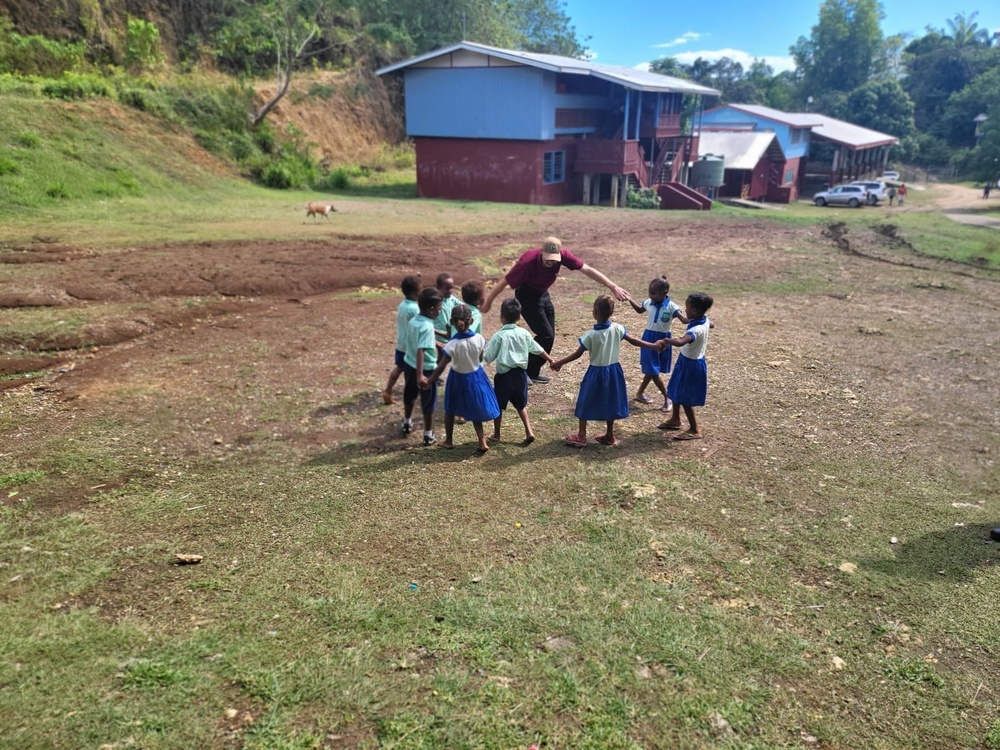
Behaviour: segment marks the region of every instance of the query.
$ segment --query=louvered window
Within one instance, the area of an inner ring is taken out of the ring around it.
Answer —
[[[560,183],[565,181],[565,151],[550,151],[543,154],[543,183],[547,184]]]

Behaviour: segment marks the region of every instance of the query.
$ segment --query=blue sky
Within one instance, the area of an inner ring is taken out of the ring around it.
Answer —
[[[663,57],[673,56],[685,63],[693,62],[698,56],[713,60],[726,56],[748,65],[754,57],[766,59],[777,72],[794,67],[788,50],[800,36],[809,36],[813,25],[817,23],[820,0],[628,0],[564,0],[564,8],[581,40],[591,37],[586,43],[596,62],[633,67]],[[881,0],[885,15],[882,25],[885,36],[900,33],[921,36],[928,25],[946,29],[946,21],[959,13],[979,12],[974,22],[989,31],[1000,30],[1000,2],[996,0],[976,0],[972,5],[956,0]]]

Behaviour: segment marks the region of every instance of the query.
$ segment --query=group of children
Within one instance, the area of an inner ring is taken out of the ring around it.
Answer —
[[[493,420],[492,440],[500,441],[503,411],[511,404],[524,425],[526,445],[535,439],[527,411],[529,381],[526,371],[529,353],[543,357],[556,372],[588,351],[591,363],[582,381],[575,409],[579,429],[564,438],[565,445],[581,448],[587,444],[587,421],[604,421],[607,429],[594,440],[609,447],[620,444],[614,433],[615,421],[629,416],[629,399],[620,359],[620,345],[623,340],[641,349],[640,362],[643,378],[635,397],[640,403],[651,403],[644,390],[652,382],[664,398],[663,410],[671,414],[658,428],[678,432],[674,439],[689,440],[702,438],[693,409],[706,403],[707,371],[705,356],[711,323],[706,316],[714,301],[705,293],[689,294],[683,309],[669,298],[669,284],[663,276],[649,283],[649,296],[640,304],[625,296],[635,312],[647,314],[647,325],[641,339],[628,334],[625,327],[611,321],[616,301],[611,295],[599,295],[593,306],[594,327],[580,336],[577,350],[556,361],[519,323],[522,305],[512,296],[501,303],[501,327],[488,341],[482,334],[482,320],[478,309],[484,298],[483,284],[473,281],[461,286],[461,299],[453,295],[454,283],[451,274],[441,273],[434,286],[421,289],[419,276],[406,276],[400,285],[404,298],[398,307],[395,364],[382,395],[385,404],[393,404],[392,390],[401,373],[404,378],[402,431],[405,436],[413,431],[413,412],[419,398],[423,420],[423,444],[452,449],[455,421],[472,421],[478,441],[477,451],[485,454],[489,447],[483,424]],[[437,382],[450,364],[444,395],[445,437],[440,443],[432,428],[437,399]],[[684,335],[674,338],[670,330],[674,317],[687,326]],[[482,364],[495,363],[496,374],[492,386]],[[671,349],[680,348],[671,373]],[[682,432],[681,409],[688,421],[688,429]],[[667,384],[662,377],[671,374]]]

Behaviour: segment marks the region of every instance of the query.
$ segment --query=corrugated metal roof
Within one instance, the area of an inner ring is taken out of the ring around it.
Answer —
[[[898,143],[898,137],[865,128],[831,117],[816,113],[788,113],[758,105],[726,104],[725,107],[798,128],[811,128],[813,133],[822,138],[853,148],[867,148]]]
[[[566,74],[589,75],[614,82],[633,90],[655,92],[693,94],[718,97],[720,91],[686,80],[621,66],[604,65],[562,56],[508,50],[470,42],[462,42],[447,48],[441,49],[377,70],[377,75],[383,75],[462,50],[475,52],[513,62]]]
[[[792,127],[806,128],[822,124],[818,116],[808,113],[788,113],[761,105],[727,104],[720,107],[741,111],[788,125]]]
[[[784,160],[784,154],[777,140],[776,134],[771,132],[709,132],[702,130],[699,137],[699,156],[712,155],[723,156],[725,169],[752,170],[767,152],[772,148],[777,150],[772,156],[778,159]]]
[[[821,124],[813,129],[813,134],[840,144],[855,148],[870,148],[883,145],[890,145],[898,143],[898,138],[890,135],[858,126],[847,122],[823,115],[814,115],[821,119]]]

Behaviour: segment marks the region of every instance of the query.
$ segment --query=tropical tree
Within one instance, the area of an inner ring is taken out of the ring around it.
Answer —
[[[855,124],[902,138],[910,135],[915,131],[913,102],[897,81],[883,80],[871,80],[848,94],[841,104],[841,110],[834,115]]]
[[[942,130],[949,143],[959,146],[971,147],[975,145],[975,126],[974,119],[981,114],[988,114],[1000,101],[1000,65],[977,76],[966,86],[950,96],[942,109]]]
[[[820,7],[818,23],[812,27],[810,38],[802,37],[790,49],[801,78],[800,96],[803,100],[811,94],[821,106],[830,102],[830,93],[847,93],[867,82],[874,75],[882,74],[886,67],[886,51],[880,24],[885,15],[879,0],[825,0]]]
[[[652,61],[649,68],[651,72],[673,77],[678,78],[690,78],[689,67],[681,63],[675,57],[665,57],[660,59]]]
[[[1000,67],[1000,50],[974,40],[983,38],[974,31],[968,31],[975,24],[959,14],[958,21],[949,21],[955,36],[950,36],[943,30],[929,29],[924,36],[912,41],[904,50],[904,63],[907,73],[902,83],[915,104],[915,121],[918,129],[946,139],[957,147],[967,140],[967,133],[963,136],[961,129],[956,130],[945,118],[945,108],[950,97],[963,89],[975,78],[985,72]]]
[[[967,16],[963,13],[957,13],[953,18],[946,21],[948,32],[947,37],[956,48],[965,48],[989,45],[989,34],[987,30],[979,27],[975,20],[979,12],[974,12]]]
[[[260,19],[270,32],[274,59],[273,65],[276,87],[271,97],[250,116],[251,126],[257,126],[285,95],[289,89],[293,73],[303,60],[319,53],[317,49],[310,49],[310,45],[321,36],[322,31],[318,21],[323,11],[323,1],[312,3],[307,0],[274,0],[260,9]]]

